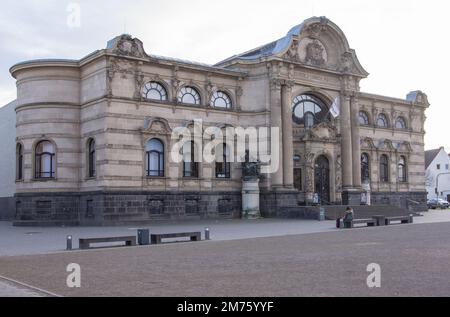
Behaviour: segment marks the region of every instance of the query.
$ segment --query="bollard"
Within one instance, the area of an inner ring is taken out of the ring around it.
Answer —
[[[70,234],[69,237],[68,235],[66,239],[67,245],[67,251],[71,251],[73,246],[72,247],[73,238]]]
[[[205,240],[209,241],[210,239],[211,241],[210,236],[210,230],[209,228],[205,228]]]

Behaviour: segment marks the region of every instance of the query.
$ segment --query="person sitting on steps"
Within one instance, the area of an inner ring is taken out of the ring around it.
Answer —
[[[351,207],[347,207],[344,218],[343,217],[344,227],[345,229],[349,229],[352,228],[352,223],[354,219],[354,211]]]

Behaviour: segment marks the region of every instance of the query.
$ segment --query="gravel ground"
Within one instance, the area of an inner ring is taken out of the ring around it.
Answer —
[[[56,254],[0,258],[0,275],[5,276],[65,296],[171,296],[182,297],[201,296],[227,297],[341,296],[450,296],[450,223],[393,226],[381,228],[358,229],[345,231],[232,241],[220,241],[174,244],[145,247],[108,249]],[[66,266],[71,263],[81,264],[81,289],[69,289],[66,285]],[[382,271],[382,284],[380,289],[368,289],[366,282],[368,276],[367,267],[371,263],[380,264]]]

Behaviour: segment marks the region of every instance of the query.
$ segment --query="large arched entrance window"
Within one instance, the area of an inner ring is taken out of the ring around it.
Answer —
[[[199,176],[199,170],[198,165],[199,165],[195,160],[195,154],[196,148],[195,143],[196,142],[192,141],[184,144],[183,149],[183,177],[188,178],[198,178]]]
[[[305,94],[296,97],[293,102],[293,118],[294,122],[300,125],[304,125],[306,129],[310,128],[315,125],[325,121],[329,121],[330,119],[329,109],[323,101],[318,98],[314,96]]]
[[[370,180],[370,163],[368,154],[364,153],[361,156],[361,179],[363,184],[366,183],[368,183]]]
[[[318,196],[318,204],[325,205],[330,204],[330,169],[329,160],[324,156],[320,156],[316,159],[315,166],[315,192]]]
[[[55,150],[54,146],[51,142],[47,141],[41,141],[36,145],[35,152],[35,179],[50,179],[55,177],[56,164],[55,159]]]
[[[146,173],[148,177],[165,177],[165,164],[164,145],[161,140],[155,138],[147,142],[146,149]]]

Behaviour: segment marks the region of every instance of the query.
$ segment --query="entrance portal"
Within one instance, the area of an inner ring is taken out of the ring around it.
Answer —
[[[324,155],[317,158],[315,165],[315,192],[318,196],[318,203],[321,205],[326,205],[331,203],[330,200],[330,167],[328,159]]]

